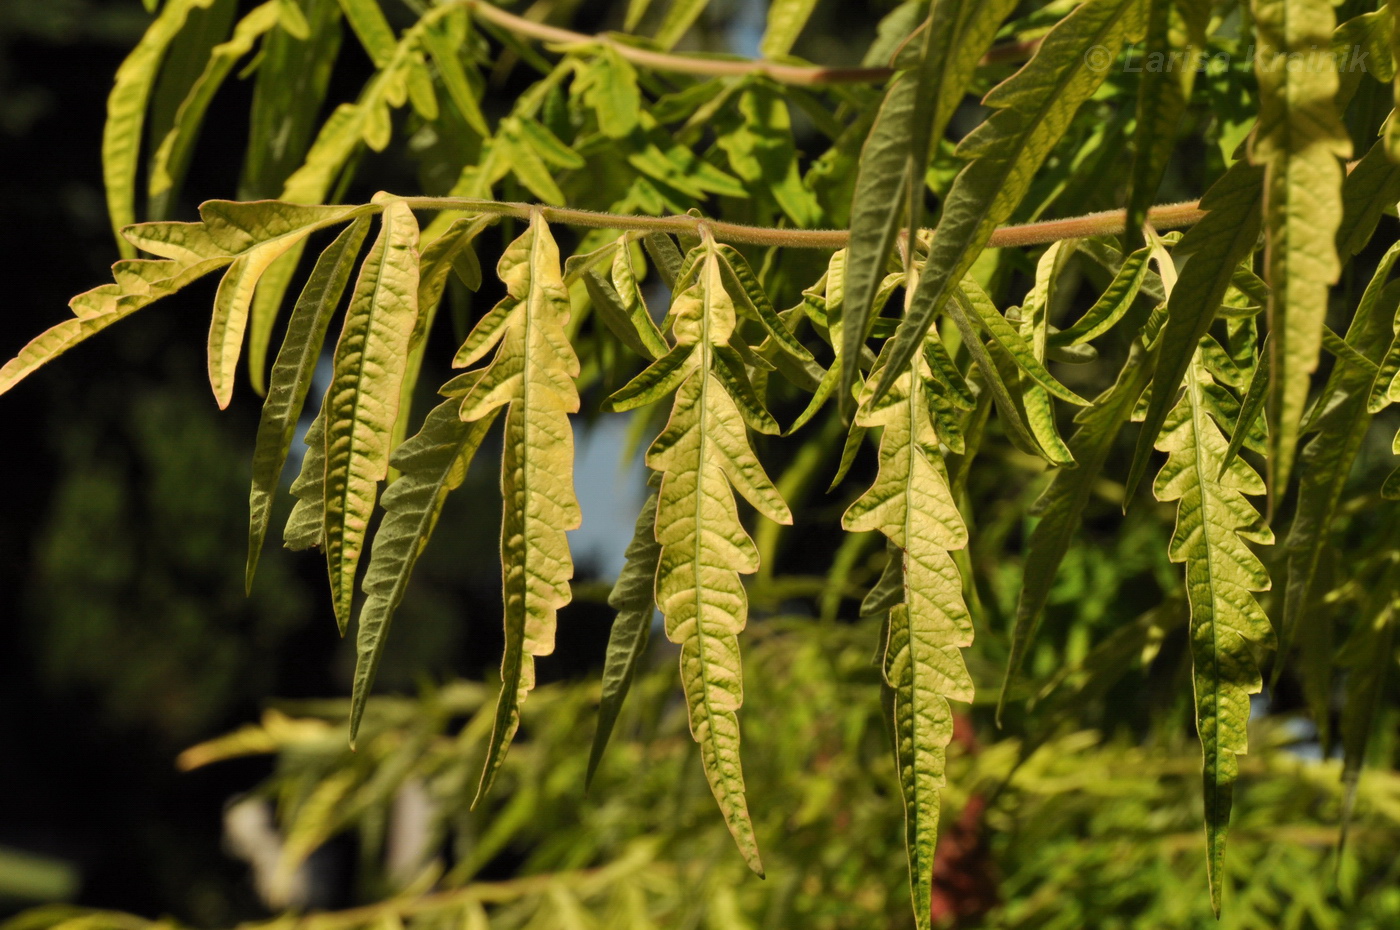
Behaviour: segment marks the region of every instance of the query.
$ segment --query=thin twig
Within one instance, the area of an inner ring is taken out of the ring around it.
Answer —
[[[518,35],[564,46],[609,46],[625,59],[653,70],[713,77],[736,77],[763,75],[779,83],[801,86],[815,86],[839,84],[882,84],[896,72],[891,67],[856,67],[848,68],[795,65],[757,59],[708,57],[657,51],[622,42],[608,34],[590,35],[530,20],[506,11],[484,0],[449,0],[443,7],[463,6],[471,10],[474,15]],[[982,60],[983,65],[1018,60],[1033,54],[1038,41],[1009,43],[989,50]]]

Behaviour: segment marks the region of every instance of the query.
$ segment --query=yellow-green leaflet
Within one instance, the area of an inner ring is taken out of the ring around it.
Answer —
[[[656,541],[662,546],[656,578],[656,601],[664,616],[668,639],[681,646],[681,670],[693,738],[700,744],[703,768],[729,829],[750,868],[763,875],[744,792],[737,714],[743,698],[738,638],[747,620],[747,596],[738,576],[758,570],[758,551],[739,520],[731,485],[765,516],[781,523],[791,523],[791,513],[749,446],[743,416],[716,374],[716,349],[726,345],[737,324],[735,305],[723,285],[720,258],[711,239],[701,244],[692,283],[676,295],[670,314],[678,347],[691,347],[685,362],[688,374],[679,387],[669,422],[647,452],[647,466],[662,473],[656,521]]]
[[[740,93],[735,110],[744,122],[735,129],[718,137],[717,145],[727,153],[729,165],[757,198],[771,197],[796,226],[806,228],[817,225],[821,211],[812,192],[804,186],[798,165],[796,148],[791,129],[791,117],[786,99],[771,84],[765,83],[749,83]]]
[[[649,8],[651,0],[628,0],[627,8],[624,21],[624,30],[628,32],[634,31]]]
[[[357,656],[350,719],[350,740],[353,747],[395,610],[402,600],[417,559],[428,543],[448,494],[461,485],[474,456],[496,417],[496,411],[468,424],[459,417],[460,401],[451,397],[429,412],[420,431],[394,451],[391,463],[401,474],[383,494],[382,503],[385,515],[376,532],[369,564],[362,587],[367,596],[358,615]]]
[[[1274,536],[1245,496],[1265,494],[1264,482],[1242,458],[1237,458],[1221,473],[1221,464],[1228,444],[1207,393],[1213,384],[1198,352],[1187,371],[1183,396],[1170,412],[1155,447],[1170,454],[1152,488],[1158,501],[1179,501],[1176,527],[1168,551],[1171,561],[1185,563],[1185,587],[1191,614],[1190,633],[1197,725],[1203,748],[1207,866],[1213,908],[1219,915],[1225,870],[1224,857],[1234,783],[1238,774],[1237,755],[1248,750],[1246,729],[1250,710],[1249,695],[1261,691],[1262,684],[1255,651],[1273,645],[1274,631],[1253,593],[1270,589],[1267,570],[1245,541],[1271,545]]]
[[[268,526],[274,495],[305,400],[329,324],[344,291],[371,221],[363,216],[346,228],[319,257],[289,319],[286,337],[274,363],[269,391],[261,412],[253,460],[250,500],[249,550],[244,585],[250,589]]]
[[[1392,163],[1400,164],[1400,126],[1393,117],[1387,124],[1383,141]],[[1394,24],[1400,20],[1400,0],[1386,0],[1386,7],[1391,15],[1390,45],[1393,59],[1400,63],[1400,30],[1395,29]],[[1394,77],[1394,100],[1396,105],[1400,107],[1400,69],[1396,69]]]
[[[135,258],[135,249],[121,234],[122,229],[135,221],[135,195],[137,167],[147,106],[161,61],[193,9],[208,9],[214,0],[169,0],[118,70],[107,104],[107,119],[104,127],[102,150],[103,174],[109,214],[122,258]]]
[[[208,363],[210,383],[220,408],[226,408],[231,400],[239,360],[254,294],[263,275],[276,260],[299,246],[311,232],[363,212],[355,208],[304,206],[270,201],[252,205],[211,203],[204,206],[200,211],[214,238],[227,237],[230,249],[243,246],[221,281],[216,295],[208,340]]]
[[[1062,240],[1051,245],[1042,255],[1038,262],[1034,286],[1027,296],[1021,309],[1020,335],[1026,340],[1030,356],[1043,366],[1045,355],[1048,324],[1047,315],[1055,284],[1078,244],[1074,240]],[[1026,413],[1027,423],[1041,448],[1053,463],[1064,466],[1074,465],[1072,453],[1060,436],[1051,399],[1044,388],[1028,375],[1022,373],[1020,399]]]
[[[0,369],[0,395],[49,361],[108,326],[159,299],[224,266],[234,266],[218,291],[225,313],[221,319],[216,307],[214,327],[220,330],[220,354],[230,326],[235,324],[240,292],[253,286],[251,274],[263,250],[279,250],[283,241],[300,239],[313,230],[373,211],[375,207],[301,207],[273,202],[251,204],[211,201],[201,206],[201,223],[166,222],[141,224],[124,228],[123,235],[130,244],[157,256],[159,260],[137,259],[118,261],[113,267],[114,282],[77,295],[69,303],[76,319],[65,320],[36,337]],[[234,340],[231,350],[236,358],[239,342]]]
[[[183,258],[179,260],[148,260],[134,259],[119,261],[112,267],[116,283],[101,286],[76,296],[69,302],[75,317],[59,323],[35,337],[0,369],[0,394],[7,392],[35,370],[91,336],[160,298],[174,293],[193,281],[231,262],[232,256],[217,254],[207,258]]]
[[[900,555],[898,565],[903,583],[899,602],[891,608],[883,661],[884,677],[894,692],[894,720],[896,756],[905,808],[907,850],[916,926],[929,928],[933,867],[940,807],[940,790],[945,784],[945,751],[954,731],[949,699],[972,702],[973,686],[960,650],[973,642],[973,627],[963,599],[961,576],[949,551],[966,547],[968,533],[954,501],[921,385],[932,375],[921,352],[878,404],[869,404],[870,384],[866,389],[857,426],[882,428],[878,475],[872,487],[846,510],[841,524],[848,532],[880,531]]]
[[[595,732],[585,778],[585,786],[591,783],[640,662],[647,649],[655,607],[655,579],[661,549],[655,538],[659,475],[653,472],[648,483],[653,489],[639,513],[632,538],[625,553],[625,565],[610,593],[607,604],[618,612],[610,632],[602,678],[602,689]]]
[[[1200,342],[1218,313],[1240,261],[1253,252],[1258,238],[1261,172],[1242,159],[1234,164],[1204,195],[1200,205],[1209,212],[1184,236],[1173,251],[1173,259],[1179,263],[1188,255],[1179,280],[1167,296],[1167,321],[1155,351],[1157,355],[1154,387],[1127,478],[1125,500],[1130,500],[1148,466],[1155,441],[1176,399],[1176,394]]]
[[[1330,42],[1336,18],[1330,0],[1253,0],[1259,47],[1254,66],[1260,89],[1259,119],[1249,151],[1251,162],[1264,167],[1265,278],[1271,289],[1268,306],[1273,374],[1269,413],[1271,499],[1286,493],[1312,373],[1317,369],[1330,286],[1338,280],[1340,264],[1334,239],[1342,213],[1343,158],[1351,156],[1351,144],[1334,99],[1339,85]]]
[[[186,170],[205,113],[215,94],[238,59],[249,52],[256,41],[280,22],[286,6],[276,0],[270,0],[257,7],[239,22],[231,38],[213,48],[203,71],[193,83],[177,111],[172,125],[161,140],[151,161],[148,184],[148,211],[155,218],[166,216]]]
[[[419,280],[419,228],[411,210],[402,200],[382,200],[380,231],[361,268],[334,354],[332,379],[326,404],[325,551],[337,623],[344,634],[350,619],[355,579],[380,481],[386,477],[410,340],[418,314],[417,295]]]
[[[534,686],[534,658],[553,652],[557,610],[569,602],[573,566],[565,531],[579,527],[581,515],[573,487],[573,435],[569,415],[580,408],[575,382],[580,364],[565,333],[570,314],[569,294],[563,282],[558,249],[542,216],[535,212],[526,231],[506,248],[497,268],[508,295],[477,324],[453,363],[461,368],[473,364],[498,345],[496,355],[461,402],[461,419],[474,422],[507,405],[501,471],[503,514],[501,534],[505,644],[501,670],[502,685],[486,760],[474,805],[488,792],[519,723],[519,706]]]
[[[1080,104],[1102,84],[1111,69],[1089,67],[1092,61],[1114,62],[1123,45],[1140,30],[1141,0],[1088,0],[1063,19],[1047,36],[1027,65],[988,94],[983,103],[996,111],[961,142],[957,153],[972,160],[958,175],[946,200],[915,295],[891,343],[889,358],[870,401],[878,401],[919,350],[925,333],[969,270],[997,226],[1004,222],[1021,201],[1038,169],[1067,128]]]

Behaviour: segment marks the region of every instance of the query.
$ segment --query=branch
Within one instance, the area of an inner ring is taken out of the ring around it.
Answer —
[[[413,209],[462,211],[526,219],[537,210],[547,222],[591,228],[697,235],[704,226],[717,240],[735,244],[805,248],[838,249],[846,246],[849,236],[848,230],[807,230],[752,226],[687,215],[654,216],[626,215],[516,202],[506,202],[444,197],[407,197],[402,199]],[[1065,239],[1122,234],[1125,228],[1127,211],[1120,209],[1062,219],[1001,227],[992,234],[988,248],[1019,247],[1049,243]],[[1157,230],[1189,227],[1205,215],[1196,200],[1182,203],[1153,206],[1146,219]]]
[[[839,84],[882,84],[896,72],[888,67],[863,67],[845,68],[794,65],[764,60],[736,58],[716,58],[656,51],[623,42],[607,34],[590,35],[538,22],[513,14],[482,0],[452,0],[444,6],[465,6],[476,16],[521,36],[566,46],[609,46],[625,59],[653,70],[716,77],[736,77],[763,75],[779,83],[802,86],[815,86]],[[1009,43],[989,50],[980,63],[991,64],[1019,60],[1032,54],[1040,41]]]

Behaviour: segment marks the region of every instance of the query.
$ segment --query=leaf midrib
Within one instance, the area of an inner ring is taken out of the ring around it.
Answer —
[[[709,661],[706,656],[707,636],[704,627],[705,622],[702,569],[703,537],[701,529],[704,495],[704,485],[707,462],[707,432],[709,377],[712,354],[710,331],[713,288],[715,284],[713,277],[718,275],[717,259],[710,245],[705,257],[701,327],[699,346],[701,362],[692,377],[699,377],[697,463],[694,515],[694,543],[692,547],[692,569],[694,580],[694,599],[697,647],[697,659],[700,665],[702,698],[712,744],[715,739],[714,719],[718,716],[710,695]]]
[[[1204,432],[1208,415],[1204,410],[1200,381],[1202,372],[1198,349],[1188,375],[1188,393],[1192,419],[1193,460],[1195,464],[1197,486],[1201,497],[1200,512],[1205,569],[1210,582],[1211,649],[1210,666],[1212,687],[1209,695],[1214,719],[1214,751],[1210,758],[1211,791],[1212,795],[1209,807],[1213,812],[1218,802],[1214,796],[1220,787],[1221,733],[1221,679],[1219,658],[1221,649],[1214,567],[1214,548],[1211,542],[1209,513],[1210,501],[1207,484],[1210,473],[1202,453]],[[1208,818],[1207,825],[1211,857],[1215,855],[1219,826]]]

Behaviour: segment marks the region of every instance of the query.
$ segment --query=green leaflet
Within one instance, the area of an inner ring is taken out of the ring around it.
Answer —
[[[476,325],[453,364],[459,367],[473,365],[495,346],[498,351],[461,402],[461,419],[474,422],[507,405],[501,471],[503,514],[501,534],[505,643],[501,672],[502,683],[484,769],[473,805],[478,804],[489,790],[519,723],[519,706],[534,687],[534,658],[553,652],[557,610],[569,602],[573,566],[565,531],[579,527],[580,512],[573,488],[573,433],[569,415],[580,408],[575,382],[580,365],[566,334],[571,305],[562,277],[558,249],[542,216],[535,212],[526,231],[511,243],[496,266],[508,295]]]
[[[642,240],[645,249],[662,281],[668,289],[673,289],[682,269],[684,257],[670,236],[662,233],[651,233],[644,236]]]
[[[157,143],[169,133],[176,122],[178,111],[205,69],[214,48],[227,39],[235,21],[238,4],[233,0],[215,0],[207,8],[191,10],[178,34],[162,56],[157,77],[151,93],[144,132],[151,143]],[[148,202],[147,219],[157,220],[170,218],[167,213],[158,211]]]
[[[1400,163],[1391,160],[1386,153],[1384,142],[1377,142],[1353,167],[1343,184],[1343,214],[1337,234],[1338,254],[1344,258],[1354,255],[1362,249],[1371,238],[1387,204],[1400,200]]]
[[[290,489],[296,501],[284,529],[284,543],[287,548],[296,551],[323,546],[325,539],[325,419],[329,393],[326,394],[304,438],[305,451],[300,470]]]
[[[739,302],[739,308],[760,321],[777,346],[793,358],[801,362],[813,362],[813,356],[795,336],[776,311],[748,262],[738,250],[729,245],[719,244],[715,249],[720,261],[722,279],[730,295]]]
[[[1019,204],[1041,163],[1063,134],[1079,105],[1100,86],[1110,69],[1095,70],[1087,64],[1089,56],[1115,61],[1124,43],[1138,32],[1141,16],[1141,0],[1088,0],[1059,22],[1022,69],[992,90],[983,102],[996,111],[960,143],[957,153],[972,160],[958,175],[946,199],[917,288],[903,321],[892,340],[888,363],[870,400],[878,400],[918,351],[929,326],[961,282],[995,230]]]
[[[1395,592],[1400,589],[1400,562],[1393,551],[1383,555],[1381,576],[1371,587],[1351,636],[1343,647],[1339,661],[1349,667],[1345,702],[1341,722],[1344,761],[1342,779],[1345,789],[1339,850],[1345,846],[1356,794],[1367,749],[1383,700],[1386,677],[1395,660],[1396,612],[1400,605]]]
[[[1148,272],[1148,259],[1152,251],[1148,246],[1132,252],[1125,258],[1109,286],[1088,311],[1072,325],[1047,337],[1047,345],[1054,347],[1080,345],[1095,339],[1116,325],[1133,305]]]
[[[249,548],[244,584],[250,589],[268,526],[274,495],[305,400],[329,324],[347,284],[370,223],[368,217],[360,217],[337,237],[318,259],[292,313],[284,341],[274,364],[269,391],[261,412],[253,460],[250,499]]]
[[[991,42],[1000,23],[1016,5],[1008,0],[969,3],[962,0],[937,0],[931,8],[918,70],[891,83],[861,155],[852,205],[851,235],[846,290],[841,339],[843,354],[853,360],[868,334],[871,306],[902,217],[911,230],[920,225],[929,146],[941,138],[956,107],[964,95],[978,61]],[[839,395],[844,417],[851,418],[855,364],[843,367]]]
[[[396,43],[395,36],[384,15],[377,0],[338,0],[348,22],[376,67],[382,70],[394,56]]]
[[[1152,487],[1157,500],[1178,502],[1177,526],[1168,550],[1171,561],[1185,563],[1185,588],[1191,616],[1190,633],[1197,725],[1203,747],[1207,862],[1212,906],[1219,915],[1224,874],[1224,855],[1234,783],[1238,773],[1237,755],[1247,750],[1246,727],[1250,711],[1249,695],[1263,688],[1255,651],[1273,645],[1274,631],[1252,593],[1270,589],[1268,571],[1244,541],[1271,544],[1274,536],[1245,496],[1265,493],[1264,482],[1243,459],[1236,458],[1222,475],[1220,468],[1227,444],[1206,393],[1212,383],[1198,353],[1186,372],[1184,393],[1169,415],[1155,447],[1170,454]]]
[[[440,26],[434,25],[424,29],[421,34],[422,45],[432,58],[447,94],[469,127],[484,138],[489,138],[491,133],[474,91],[452,41]]]
[[[285,29],[274,30],[262,44],[251,108],[249,140],[243,163],[243,174],[239,187],[239,199],[252,200],[278,196],[284,182],[304,156],[325,95],[341,41],[340,14],[336,0],[302,0],[311,35],[301,39]],[[258,351],[256,338],[250,346],[250,356]]]
[[[652,364],[626,385],[609,397],[608,402],[609,409],[620,412],[637,408],[654,402],[676,390],[689,375],[690,371],[688,364],[695,352],[695,345],[678,345]]]
[[[960,287],[948,305],[949,313],[958,329],[964,344],[983,378],[987,390],[991,395],[1001,416],[1003,425],[1012,441],[1028,452],[1043,454],[1025,422],[1020,406],[1010,392],[995,362],[971,321],[971,317],[981,315],[981,306],[986,294]],[[990,312],[1000,318],[993,305]]]
[[[1221,465],[1222,475],[1245,443],[1250,434],[1250,429],[1263,409],[1269,389],[1271,375],[1266,336],[1265,345],[1261,347],[1261,353],[1240,406],[1240,412],[1225,456]]]
[[[1379,362],[1391,343],[1400,287],[1386,287],[1386,281],[1400,253],[1400,243],[1388,249],[1367,287],[1354,314],[1347,335],[1347,342],[1369,366],[1339,360],[1318,403],[1317,433],[1302,450],[1299,463],[1299,492],[1294,519],[1285,545],[1288,572],[1276,670],[1283,666],[1300,625],[1312,622],[1313,589],[1322,552],[1331,542],[1331,529],[1344,487],[1372,420],[1368,403],[1378,372],[1374,364]]]
[[[1400,125],[1393,118],[1386,124],[1383,142],[1392,163],[1400,164]],[[1391,28],[1390,47],[1393,60],[1400,65],[1400,29],[1395,29],[1395,24],[1400,21],[1400,0],[1386,0],[1386,9],[1391,13]],[[1394,78],[1394,98],[1396,105],[1400,107],[1400,68],[1397,68]]]
[[[917,79],[904,74],[890,84],[861,153],[851,208],[851,228],[844,278],[844,298],[839,307],[840,315],[833,320],[832,342],[841,358],[857,359],[866,339],[866,322],[872,315],[871,307],[878,284],[884,277],[899,225],[908,178],[909,122],[913,114]],[[858,370],[855,362],[840,365],[839,399],[843,416],[849,420],[854,413],[854,390]]]
[[[670,315],[677,347],[689,347],[686,378],[679,387],[670,419],[647,453],[647,466],[661,473],[655,534],[661,550],[656,578],[656,601],[664,616],[668,639],[681,646],[681,670],[693,737],[699,743],[705,774],[732,835],[751,870],[763,875],[745,796],[739,749],[738,711],[743,697],[737,638],[747,622],[747,597],[738,576],[758,570],[758,552],[738,518],[731,485],[765,516],[781,523],[791,523],[791,513],[750,448],[740,411],[714,371],[716,350],[727,344],[738,322],[734,304],[723,284],[719,255],[709,238],[701,244],[692,283],[677,294]]]
[[[1148,209],[1153,203],[1174,147],[1177,127],[1185,110],[1196,71],[1194,58],[1182,67],[1145,67],[1140,70],[1134,137],[1134,149],[1126,216],[1126,240],[1134,245],[1142,243],[1142,228]],[[1155,54],[1161,62],[1174,53],[1197,54],[1196,49],[1174,47],[1192,40],[1173,36],[1172,14],[1178,10],[1185,12],[1190,8],[1170,0],[1143,0],[1147,7],[1145,60],[1151,61]],[[1208,17],[1209,6],[1200,6],[1201,11]]]
[[[1270,287],[1269,313],[1273,379],[1268,409],[1270,446],[1269,464],[1271,500],[1282,496],[1287,490],[1312,373],[1318,363],[1329,288],[1338,278],[1341,268],[1334,239],[1342,213],[1343,159],[1351,155],[1351,144],[1334,99],[1338,89],[1336,64],[1329,52],[1335,17],[1330,0],[1253,0],[1258,49],[1254,64],[1260,87],[1259,120],[1250,145],[1250,160],[1264,169],[1265,278]],[[1309,54],[1306,67],[1294,67],[1301,54]]]
[[[428,544],[448,494],[460,486],[479,447],[496,418],[495,411],[471,423],[463,422],[458,413],[461,402],[451,397],[429,412],[419,432],[396,449],[390,462],[401,475],[386,490],[381,501],[385,515],[376,532],[363,587],[366,596],[358,616],[357,659],[349,725],[351,748],[355,741],[367,699],[374,679],[392,618],[405,593],[416,561]]]
[[[412,411],[413,397],[419,378],[431,328],[435,319],[450,272],[455,272],[468,288],[475,290],[481,285],[481,270],[473,246],[478,235],[499,218],[488,214],[461,217],[452,221],[442,233],[422,249],[418,295],[418,315],[410,341],[409,355],[401,384],[399,409],[391,444],[395,447],[406,437]]]
[[[624,241],[614,252],[609,281],[590,268],[583,273],[583,281],[599,317],[614,335],[639,356],[655,360],[664,356],[669,348],[652,318],[642,296],[636,277],[630,246]]]
[[[334,609],[342,635],[348,627],[357,572],[380,481],[386,477],[410,339],[418,316],[417,295],[419,281],[418,222],[402,200],[387,200],[381,214],[380,231],[361,268],[334,353],[332,378],[326,406],[325,549]]]
[[[642,103],[636,72],[632,65],[611,46],[604,46],[586,73],[588,82],[583,98],[595,111],[600,129],[608,138],[619,139],[627,137],[637,125]]]
[[[884,678],[893,690],[896,757],[905,808],[907,849],[916,926],[929,928],[933,867],[940,805],[939,792],[945,783],[945,751],[953,731],[949,699],[972,702],[974,690],[960,651],[973,641],[972,623],[962,596],[962,578],[949,551],[966,547],[968,533],[955,504],[941,456],[937,454],[938,438],[921,390],[915,387],[931,375],[921,353],[887,393],[888,403],[870,404],[868,386],[858,426],[882,428],[879,472],[873,485],[848,508],[841,523],[848,532],[879,530],[889,541],[903,580],[900,602],[891,608],[883,662]],[[884,577],[876,589],[889,589]]]
[[[270,0],[254,9],[237,24],[231,38],[213,49],[203,71],[194,82],[179,107],[172,124],[161,140],[151,162],[148,185],[148,212],[155,217],[167,216],[187,167],[204,115],[215,94],[237,61],[251,50],[255,42],[282,20],[285,7],[276,0]]]
[[[1176,396],[1200,340],[1212,323],[1241,260],[1253,252],[1258,238],[1262,172],[1240,159],[1207,192],[1200,203],[1209,213],[1189,230],[1173,250],[1173,259],[1178,266],[1188,255],[1179,279],[1167,298],[1167,321],[1156,350],[1154,385],[1125,486],[1125,506],[1130,501],[1148,465],[1154,444],[1175,402]]]
[[[1400,467],[1396,467],[1385,480],[1381,489],[1382,496],[1389,500],[1400,500]],[[1400,456],[1400,431],[1398,431],[1392,443],[1392,453]]]
[[[1034,506],[1040,518],[1029,539],[1006,673],[998,701],[997,715],[999,723],[1014,679],[1021,668],[1061,562],[1079,526],[1087,504],[1122,426],[1126,423],[1151,378],[1152,367],[1142,340],[1135,341],[1115,384],[1078,417],[1079,428],[1068,441],[1068,449],[1078,467],[1059,469]]]
[[[817,226],[821,212],[814,196],[802,183],[787,102],[772,84],[765,82],[749,82],[741,92],[734,112],[741,120],[735,128],[718,136],[717,145],[725,151],[734,174],[744,181],[753,195],[761,198],[770,197],[798,228]]]
[[[602,676],[602,690],[596,727],[585,778],[585,786],[591,783],[640,662],[647,649],[655,608],[655,582],[661,549],[655,538],[659,476],[654,472],[648,482],[652,488],[638,516],[634,533],[625,553],[625,565],[610,593],[607,604],[618,612],[611,629]]]
[[[817,5],[817,0],[772,0],[768,9],[766,28],[759,47],[760,53],[764,58],[780,58],[788,55]]]
[[[655,35],[656,44],[664,50],[669,50],[679,41],[703,12],[708,4],[708,0],[672,0],[668,10]],[[629,22],[633,18],[629,13]]]
[[[1027,343],[1022,333],[1006,319],[976,282],[969,278],[963,282],[959,290],[968,309],[973,311],[972,317],[983,326],[991,337],[1007,354],[1030,381],[1050,395],[1077,406],[1089,406],[1089,402],[1059,383],[1048,371],[1032,345]]]
[[[274,29],[260,46],[250,119],[249,140],[238,194],[241,200],[260,200],[279,196],[286,181],[305,156],[325,98],[341,40],[340,12],[336,0],[303,0],[310,34],[304,41],[283,28]],[[248,328],[248,366],[250,385],[256,394],[264,395],[268,346],[285,291],[298,264],[301,249],[296,246],[264,272],[263,285],[255,297]],[[282,0],[284,14],[299,0]],[[302,198],[313,203],[323,198]]]
[[[215,0],[169,0],[117,71],[114,85],[107,102],[107,118],[103,133],[102,156],[104,181],[110,218],[122,257],[132,259],[136,253],[132,246],[121,234],[122,229],[136,220],[135,200],[136,176],[146,109],[161,61],[167,49],[179,33],[192,10],[209,8]]]

